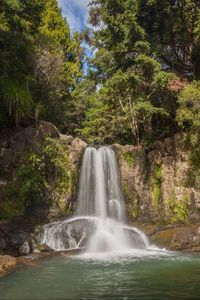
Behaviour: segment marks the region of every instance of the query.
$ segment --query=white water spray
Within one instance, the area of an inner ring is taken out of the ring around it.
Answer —
[[[126,221],[125,214],[124,201],[120,186],[119,173],[114,151],[108,147],[102,147],[98,149],[92,147],[88,147],[85,152],[82,165],[79,185],[79,189],[75,213],[75,217],[61,221],[45,225],[44,228],[43,243],[47,244],[52,248],[56,250],[63,250],[77,248],[85,248],[88,253],[95,253],[125,251],[133,249],[146,249],[150,246],[148,240],[145,234],[136,228],[125,225]]]

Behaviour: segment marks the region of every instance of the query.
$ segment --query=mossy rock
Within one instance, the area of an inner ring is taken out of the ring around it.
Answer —
[[[129,167],[135,166],[134,165],[135,160],[134,153],[130,151],[128,151],[124,153],[123,156],[124,159],[127,163]]]
[[[136,220],[138,218],[139,214],[138,200],[137,193],[135,191],[131,191],[129,187],[127,182],[123,183],[123,190],[126,200],[126,204],[127,202],[129,216],[130,216],[132,220]]]
[[[165,202],[167,202],[169,206],[168,210],[165,214],[165,218],[166,222],[174,224],[182,223],[186,224],[189,223],[189,210],[190,200],[187,194],[180,199],[179,200],[175,198],[170,198]]]
[[[153,170],[153,203],[156,208],[160,207],[159,206],[159,202],[161,197],[161,192],[162,176],[162,172],[161,165],[155,164]]]

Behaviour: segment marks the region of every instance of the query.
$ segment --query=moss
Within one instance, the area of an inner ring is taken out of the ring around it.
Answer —
[[[137,203],[138,205],[137,200],[137,196],[135,192],[130,191],[130,189],[127,182],[126,181],[123,185],[123,191],[129,203],[128,202],[129,209],[128,209],[130,217],[134,220],[139,216],[139,209]]]
[[[180,222],[187,223],[189,222],[189,215],[188,206],[190,202],[187,195],[185,196],[183,196],[178,202],[177,199],[170,199],[169,202],[170,208],[172,213],[171,220],[172,223],[176,223]]]
[[[155,207],[157,207],[159,206],[159,202],[161,195],[161,189],[162,179],[162,175],[161,166],[157,164],[154,165],[153,176],[153,202]]]
[[[123,154],[124,159],[128,164],[129,168],[130,167],[134,165],[135,158],[134,160],[134,154],[130,151],[128,151]]]
[[[189,221],[189,213],[188,206],[190,202],[187,195],[185,195],[179,200],[178,200],[175,198],[169,198],[167,201],[169,205],[169,210],[166,215],[168,222],[173,223],[177,223],[181,222],[184,223],[188,223]]]

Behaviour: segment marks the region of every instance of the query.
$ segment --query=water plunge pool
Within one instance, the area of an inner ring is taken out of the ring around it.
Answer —
[[[85,255],[74,257],[59,256],[49,259],[34,267],[25,267],[20,269],[0,280],[0,299],[19,300],[43,300],[50,299],[54,300],[100,299],[150,299],[154,300],[158,299],[162,300],[169,299],[200,299],[200,256],[198,255],[154,251],[140,253],[141,251],[134,254],[128,253],[124,256],[119,254],[110,256],[106,254],[95,257]]]

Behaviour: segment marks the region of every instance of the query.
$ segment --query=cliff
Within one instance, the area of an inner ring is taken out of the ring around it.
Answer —
[[[32,251],[32,239],[31,235],[36,226],[64,217],[72,213],[76,190],[80,158],[86,146],[84,142],[78,138],[74,138],[60,134],[55,126],[47,122],[40,122],[37,128],[31,127],[14,132],[2,134],[0,142],[0,240],[0,251],[7,250],[18,253],[25,254]]]
[[[200,216],[200,190],[198,184],[198,173],[191,161],[191,153],[187,146],[183,136],[175,135],[174,137],[155,142],[150,149],[144,149],[129,145],[125,146],[117,145],[112,145],[117,155],[119,164],[122,186],[124,193],[130,222],[133,222],[140,225],[152,238],[158,244],[166,246],[172,249],[176,248],[178,249],[199,248],[200,230],[199,224]],[[187,228],[187,232],[179,230],[176,228]]]

